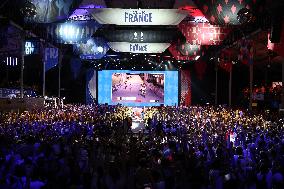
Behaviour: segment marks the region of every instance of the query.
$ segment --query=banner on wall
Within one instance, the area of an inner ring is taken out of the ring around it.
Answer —
[[[99,36],[105,38],[107,41],[112,42],[120,42],[141,43],[169,43],[177,39],[181,36],[183,36],[181,32],[176,30],[176,28],[160,30],[147,30],[139,29],[133,30],[117,29],[111,30],[107,28],[106,29],[102,28],[100,28],[94,35]]]
[[[188,70],[182,70],[180,71],[181,75],[181,100],[180,104],[182,105],[189,106],[191,105],[191,82],[190,71]]]
[[[94,9],[92,13],[93,17],[101,24],[127,25],[176,25],[180,23],[187,15],[187,12],[176,9],[129,9],[109,8],[105,8],[103,9]]]
[[[45,48],[45,72],[46,72],[57,65],[58,63],[59,57],[59,53],[58,48]]]
[[[165,51],[170,45],[170,43],[137,43],[119,42],[110,42],[108,43],[111,49],[117,52],[122,52],[139,53],[161,53]]]

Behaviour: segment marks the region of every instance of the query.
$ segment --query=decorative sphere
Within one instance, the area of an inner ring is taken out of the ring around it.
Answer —
[[[36,8],[34,4],[27,0],[24,5],[22,9],[21,7],[21,10],[20,10],[24,17],[25,16],[27,18],[33,18],[35,17],[37,13]]]
[[[244,24],[248,23],[252,20],[253,16],[252,12],[248,9],[246,8],[242,8],[242,10],[241,8],[237,14],[237,18],[240,24]]]

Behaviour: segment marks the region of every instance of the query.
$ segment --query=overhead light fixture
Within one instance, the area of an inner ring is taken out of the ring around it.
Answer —
[[[104,51],[103,47],[99,46],[98,48],[97,46],[97,51],[101,53]]]
[[[75,10],[71,16],[69,16],[68,20],[79,21],[89,21],[93,19],[92,15],[90,15],[87,9],[79,8]]]
[[[251,11],[252,10],[250,10],[246,8],[243,8],[239,10],[237,14],[237,19],[240,24],[244,24],[248,23],[252,21],[253,15]]]
[[[36,15],[37,14],[36,7],[33,3],[27,0],[24,5],[20,10],[23,16],[27,19],[33,19]]]

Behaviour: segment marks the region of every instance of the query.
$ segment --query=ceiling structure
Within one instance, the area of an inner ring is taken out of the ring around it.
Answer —
[[[68,20],[73,23],[77,20],[94,21],[92,14],[93,10],[102,8],[145,9],[179,9],[187,12],[187,16],[178,26],[139,26],[141,27],[125,26],[101,25],[92,30],[92,37],[100,37],[110,41],[121,37],[125,33],[124,37],[127,37],[127,31],[136,30],[148,32],[153,30],[161,36],[163,36],[158,39],[168,41],[172,44],[165,52],[157,54],[141,54],[119,53],[109,49],[104,56],[100,56],[100,58],[89,59],[86,64],[93,65],[98,69],[113,69],[117,68],[126,69],[164,69],[166,65],[172,65],[173,68],[179,68],[191,62],[195,62],[200,56],[204,60],[208,60],[219,57],[222,51],[227,49],[231,50],[230,61],[238,61],[240,50],[240,40],[245,39],[254,41],[255,60],[260,66],[267,62],[278,63],[283,60],[278,53],[267,49],[268,37],[275,19],[282,24],[283,16],[281,15],[284,5],[283,1],[263,0],[154,0],[56,0],[52,1],[42,0],[29,0],[36,6],[38,14],[35,18],[32,23],[26,23],[20,11],[23,6],[25,6],[26,0],[5,0],[0,3],[1,24],[5,23],[5,18],[11,19],[20,26],[25,28],[36,35],[42,38],[48,37],[50,42],[56,45],[58,41],[55,30],[51,31],[49,26],[59,24],[63,24]],[[237,14],[243,11],[247,22],[241,24]],[[50,6],[50,12],[44,12],[43,6]],[[160,35],[164,30],[167,35],[164,36]]]

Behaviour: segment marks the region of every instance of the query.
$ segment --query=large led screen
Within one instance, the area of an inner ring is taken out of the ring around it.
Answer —
[[[98,72],[98,102],[102,104],[107,103],[111,105],[120,104],[127,106],[158,106],[162,104],[171,106],[178,105],[178,71],[140,71],[118,70],[105,70]]]

